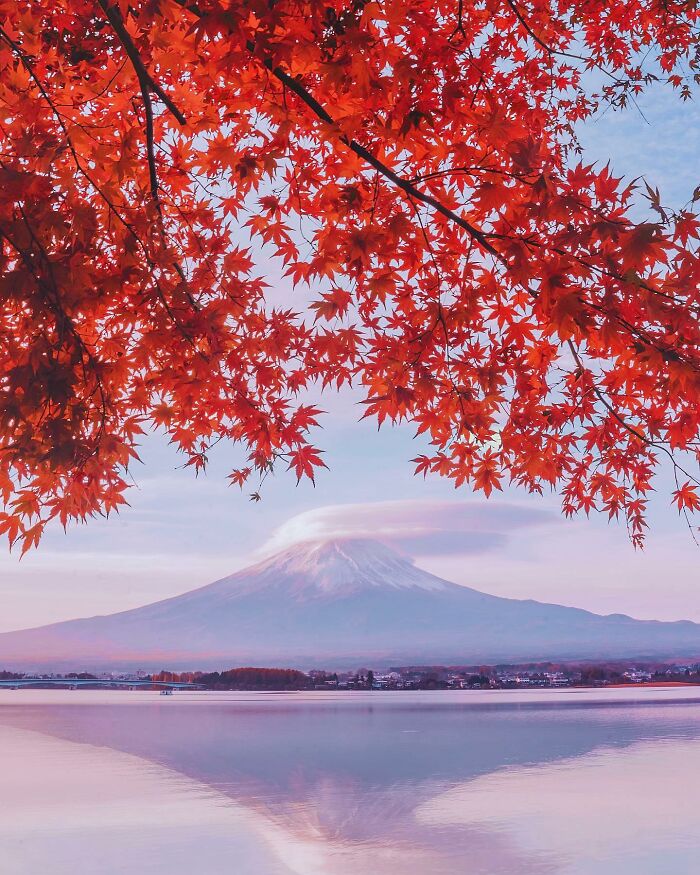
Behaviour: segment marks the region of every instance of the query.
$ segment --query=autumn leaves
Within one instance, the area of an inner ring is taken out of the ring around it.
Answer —
[[[697,14],[682,3],[631,1],[557,4],[491,0],[470,4],[394,0],[390,3],[238,0],[118,0],[0,0],[0,239],[0,488],[6,507],[0,526],[11,539],[32,546],[52,517],[64,523],[115,508],[124,498],[127,466],[143,429],[162,427],[196,470],[205,465],[210,446],[224,439],[241,445],[247,458],[231,473],[232,482],[253,491],[276,463],[311,480],[324,461],[309,437],[319,414],[301,398],[314,382],[332,388],[351,381],[365,391],[365,413],[380,420],[409,419],[432,447],[415,461],[420,472],[440,474],[489,493],[510,480],[533,491],[558,489],[566,513],[597,510],[626,516],[633,540],[642,542],[645,506],[655,469],[664,458],[679,477],[674,499],[683,510],[697,510],[699,224],[690,206],[674,212],[651,187],[650,220],[636,224],[629,213],[638,189],[576,157],[576,126],[617,95],[645,87],[644,57],[652,58],[681,94],[696,76]],[[265,272],[271,258],[280,263],[290,285],[289,305],[271,306]],[[586,66],[597,68],[610,84],[593,94],[583,76]]]

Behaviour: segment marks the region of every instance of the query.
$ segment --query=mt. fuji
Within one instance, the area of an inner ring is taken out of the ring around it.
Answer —
[[[145,668],[222,668],[244,664],[334,668],[405,663],[468,663],[554,659],[700,656],[700,625],[685,621],[674,622],[640,621],[624,615],[601,616],[583,610],[532,601],[501,598],[440,579],[416,567],[411,561],[378,542],[366,539],[341,539],[296,545],[260,563],[211,584],[176,597],[117,614],[68,621],[32,629],[0,634],[0,668],[57,667],[139,666]]]

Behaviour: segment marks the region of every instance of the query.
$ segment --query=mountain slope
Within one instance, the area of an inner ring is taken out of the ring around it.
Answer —
[[[411,562],[378,542],[357,539],[310,543],[295,546],[267,560],[207,586],[173,598],[117,614],[70,621],[0,635],[0,666],[138,664],[146,668],[168,666],[209,667],[246,663],[336,667],[370,661],[376,666],[398,661],[465,662],[559,658],[691,656],[700,654],[700,625],[684,621],[672,623],[636,620],[623,615],[600,616],[583,610],[526,600],[504,599],[445,581],[415,567]]]

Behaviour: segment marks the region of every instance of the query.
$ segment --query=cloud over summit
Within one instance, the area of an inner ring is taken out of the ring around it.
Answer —
[[[510,534],[529,527],[547,526],[558,523],[559,516],[549,511],[515,503],[479,500],[465,501],[427,500],[387,501],[323,506],[294,516],[278,527],[262,548],[262,553],[269,554],[301,541],[347,537],[376,538],[411,555],[440,556],[491,552],[505,545]]]

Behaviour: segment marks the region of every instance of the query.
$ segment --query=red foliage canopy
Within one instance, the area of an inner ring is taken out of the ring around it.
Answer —
[[[629,215],[634,188],[579,157],[574,127],[608,103],[622,107],[655,78],[687,98],[698,72],[697,4],[675,0],[322,0],[0,0],[0,493],[6,505],[0,528],[26,548],[37,542],[48,519],[81,519],[124,503],[125,473],[143,429],[162,426],[196,469],[205,464],[208,448],[222,437],[245,445],[250,463],[231,477],[238,484],[282,458],[300,478],[324,463],[308,437],[319,411],[297,399],[309,385],[339,386],[351,380],[365,388],[369,417],[412,420],[430,438],[433,454],[416,459],[418,472],[436,472],[489,493],[508,479],[538,493],[547,484],[560,490],[565,513],[595,509],[626,514],[634,541],[642,541],[645,502],[655,466],[671,456],[678,483],[675,499],[684,512],[699,505],[693,468],[699,425],[698,221],[690,209],[672,212],[648,186],[652,221],[637,224]],[[292,306],[274,306],[250,252],[278,256],[305,297]]]

